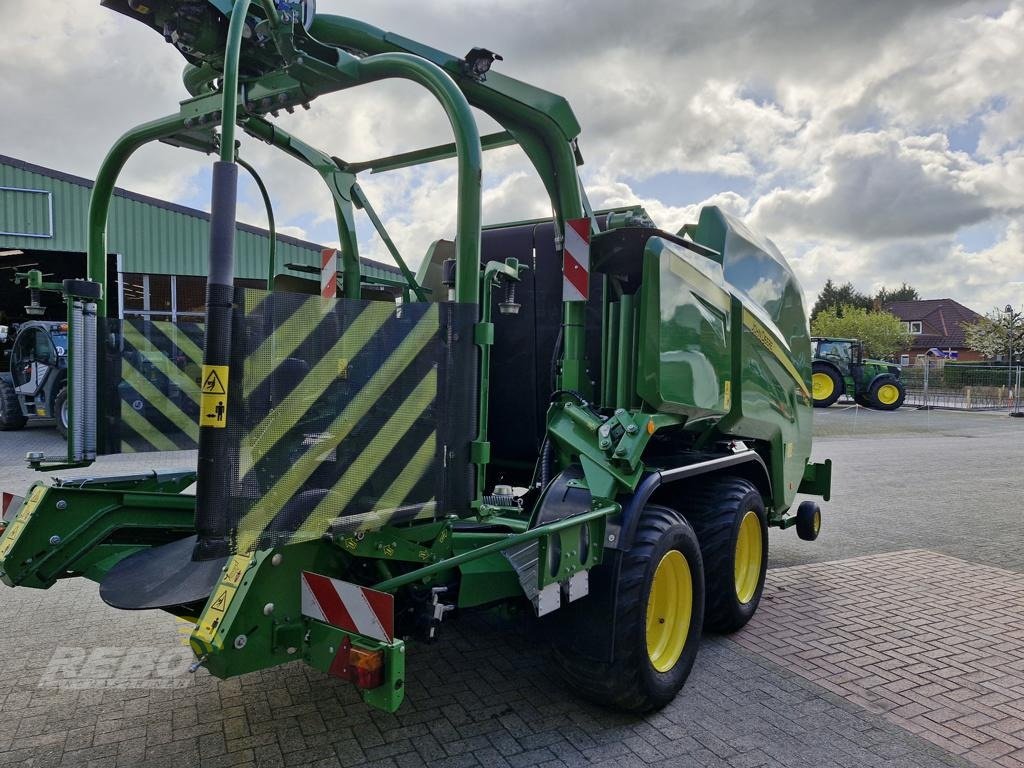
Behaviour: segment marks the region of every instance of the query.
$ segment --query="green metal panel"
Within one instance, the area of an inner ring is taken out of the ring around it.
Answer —
[[[0,187],[10,189],[0,190],[0,232],[22,232],[26,226],[47,236],[0,235],[0,248],[15,249],[83,252],[87,251],[87,218],[91,181],[0,156]],[[108,249],[123,256],[123,271],[157,274],[205,275],[208,246],[209,216],[205,212],[118,190],[111,206]],[[236,273],[239,278],[267,279],[268,232],[251,226],[239,225],[236,238]],[[320,267],[319,245],[279,235],[277,239],[277,263],[307,264]],[[373,278],[393,278],[400,273],[395,268],[364,261],[363,274]],[[49,228],[49,202],[52,195],[53,233]],[[283,270],[297,276],[307,276],[302,273]]]
[[[52,235],[51,192],[44,190],[0,187],[0,233],[36,238],[47,238]]]
[[[650,238],[645,249],[641,298],[642,335],[637,370],[637,389],[645,401],[659,410],[695,417],[728,412],[731,404],[731,353],[728,334],[731,320],[729,295],[725,288],[721,266],[712,260],[692,253],[661,238]]]

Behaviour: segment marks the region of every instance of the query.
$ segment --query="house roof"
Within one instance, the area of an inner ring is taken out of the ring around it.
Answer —
[[[982,316],[951,298],[910,301],[897,301],[883,307],[904,322],[922,322],[922,333],[914,336],[912,347],[965,348],[964,324],[971,324],[981,319]]]

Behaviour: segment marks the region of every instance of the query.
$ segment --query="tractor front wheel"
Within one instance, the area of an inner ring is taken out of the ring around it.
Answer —
[[[721,633],[732,633],[744,626],[756,612],[763,590],[766,575],[768,543],[766,512],[761,495],[753,484],[744,478],[726,476],[712,479],[695,488],[691,497],[687,516],[695,528],[701,547],[707,586],[705,626],[708,630]]]
[[[594,660],[555,647],[555,657],[567,682],[576,693],[599,704],[637,713],[653,711],[667,705],[683,686],[692,668],[700,642],[704,611],[704,578],[700,548],[694,531],[684,518],[672,509],[649,504],[644,508],[632,546],[622,557],[618,582],[614,621],[609,623],[614,636],[614,660],[610,663]]]
[[[821,408],[831,406],[840,396],[844,390],[842,378],[834,368],[829,365],[815,362],[812,368],[812,390],[813,406]]]
[[[0,430],[7,431],[22,429],[26,423],[26,418],[22,411],[18,396],[12,385],[5,380],[0,379]]]
[[[873,385],[868,397],[873,407],[880,410],[897,410],[903,403],[906,396],[906,389],[900,380],[884,380]]]
[[[67,391],[66,387],[60,390],[54,399],[53,406],[53,414],[56,420],[56,428],[61,437],[66,439],[69,431],[68,416]]]

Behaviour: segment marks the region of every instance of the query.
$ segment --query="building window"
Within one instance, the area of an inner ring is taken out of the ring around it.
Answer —
[[[123,317],[137,317],[152,320],[168,320],[178,322],[205,322],[206,280],[204,276],[165,275],[134,273],[121,273],[119,277],[122,294],[121,311]],[[240,287],[265,289],[265,281],[256,279],[236,278],[235,285]]]
[[[919,335],[922,333],[922,321],[910,321],[908,322],[902,322],[905,331],[912,334]]]

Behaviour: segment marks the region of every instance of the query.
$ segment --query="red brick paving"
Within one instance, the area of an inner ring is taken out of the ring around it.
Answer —
[[[1024,768],[1024,574],[973,563],[931,551],[911,550],[770,570],[760,610],[746,628],[732,637],[738,644],[956,754],[977,765],[1004,768]]]

